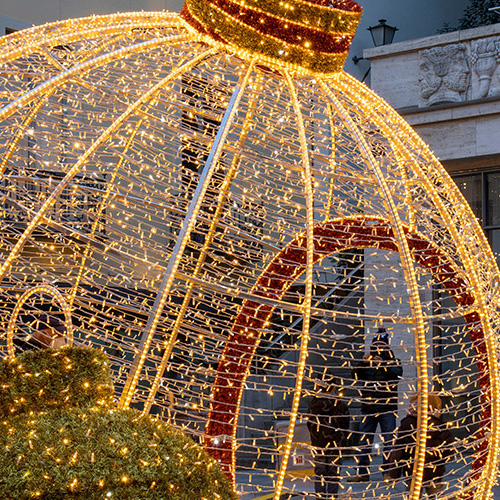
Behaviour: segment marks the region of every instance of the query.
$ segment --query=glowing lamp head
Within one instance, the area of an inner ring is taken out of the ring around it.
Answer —
[[[201,34],[229,47],[245,59],[254,56],[265,60],[270,67],[278,70],[282,67],[293,67],[301,72],[317,74],[334,73],[342,69],[353,37],[362,14],[362,7],[352,0],[292,0],[285,2],[278,0],[253,0],[239,4],[229,0],[186,0],[181,15],[187,22]]]

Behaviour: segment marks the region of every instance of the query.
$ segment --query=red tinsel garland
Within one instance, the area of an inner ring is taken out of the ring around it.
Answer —
[[[258,13],[250,7],[244,7],[234,3],[229,0],[207,0],[207,2],[217,7],[233,18],[255,29],[256,31],[265,35],[271,35],[289,44],[303,46],[306,41],[308,42],[307,48],[312,51],[327,53],[343,53],[348,50],[353,37],[353,34],[348,35],[345,33],[332,33],[303,26],[291,22],[287,20],[274,17],[261,12]]]
[[[249,53],[264,58],[274,66],[292,65],[292,67],[323,74],[339,71],[343,66],[353,37],[361,16],[362,9],[357,3],[350,0],[338,0],[334,1],[318,0],[313,2],[302,0],[288,0],[284,2],[277,0],[186,0],[180,15],[199,32],[234,48],[241,50],[245,58]]]

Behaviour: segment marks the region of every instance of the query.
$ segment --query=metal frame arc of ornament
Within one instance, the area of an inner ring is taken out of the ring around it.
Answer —
[[[380,165],[377,161],[361,129],[350,115],[345,107],[328,87],[324,81],[320,80],[319,84],[331,105],[342,118],[359,146],[363,161],[372,172],[377,180],[378,188],[386,206],[387,214],[394,230],[394,237],[397,244],[400,257],[401,265],[409,292],[409,302],[413,320],[415,344],[415,356],[417,364],[417,381],[419,410],[417,417],[417,424],[420,431],[416,439],[415,460],[413,471],[413,479],[409,493],[410,498],[419,498],[424,470],[422,465],[425,459],[425,451],[428,427],[428,386],[429,382],[427,371],[427,352],[425,338],[425,326],[423,320],[423,310],[415,274],[414,264],[409,246],[402,228],[403,224],[389,185]]]
[[[300,234],[276,255],[257,281],[252,292],[256,301],[248,299],[242,304],[220,359],[211,397],[211,404],[205,430],[205,448],[221,465],[234,484],[235,478],[235,440],[241,400],[251,364],[260,340],[260,333],[270,319],[274,309],[272,304],[259,302],[259,297],[279,301],[292,284],[303,274],[307,258],[306,235]],[[464,317],[475,352],[479,386],[481,390],[481,424],[477,438],[478,444],[475,449],[477,457],[471,466],[469,481],[477,480],[488,458],[487,450],[496,437],[490,436],[491,424],[491,390],[489,354],[482,323],[485,319],[474,309],[475,299],[467,283],[444,251],[418,232],[409,230],[408,226],[402,225],[414,262],[432,273],[433,278],[445,288],[458,306],[465,308]],[[334,253],[354,248],[370,248],[398,252],[398,247],[393,228],[387,219],[380,217],[356,216],[336,219],[316,224],[314,228],[314,264]]]
[[[180,264],[180,260],[186,246],[209,184],[222,153],[224,144],[238,109],[241,99],[254,71],[254,64],[252,61],[246,68],[235,87],[227,108],[222,119],[219,130],[215,138],[191,201],[185,215],[177,240],[170,257],[160,285],[157,291],[155,300],[140,340],[138,351],[133,360],[131,368],[119,401],[120,408],[128,408],[131,403],[154,336],[158,327],[164,307],[174,281],[175,275]]]
[[[186,23],[177,13],[163,12],[130,12],[108,15],[92,16],[56,22],[24,29],[5,36],[0,44],[0,63],[4,64],[30,53],[38,51],[42,47],[51,47],[59,45],[66,45],[82,39],[88,40],[101,37],[105,35],[121,35],[136,29],[160,29],[180,27],[185,29]]]
[[[65,317],[66,335],[68,345],[73,345],[73,327],[71,317],[70,306],[64,297],[57,289],[50,285],[44,284],[42,285],[38,285],[24,292],[18,300],[9,319],[7,330],[7,345],[9,357],[15,357],[15,347],[13,341],[16,321],[22,308],[28,299],[33,295],[37,293],[44,293],[51,296],[56,300],[57,300],[63,311]]]
[[[181,34],[162,38],[157,38],[136,44],[131,46],[127,46],[85,61],[69,68],[39,84],[0,109],[0,120],[4,120],[17,113],[30,103],[46,92],[62,85],[71,78],[77,76],[81,77],[82,75],[110,62],[135,53],[141,53],[153,48],[193,39],[191,35],[185,34]]]

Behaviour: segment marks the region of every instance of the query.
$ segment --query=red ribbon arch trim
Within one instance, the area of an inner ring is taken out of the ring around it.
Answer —
[[[233,458],[232,437],[237,424],[239,405],[247,375],[260,338],[260,333],[273,313],[274,306],[245,299],[235,320],[218,365],[205,432],[205,448],[218,461],[230,479],[234,480],[231,466]],[[352,248],[375,248],[398,252],[398,248],[392,227],[387,219],[361,216],[333,220],[318,224],[314,229],[314,263],[334,253]],[[419,265],[431,272],[435,280],[444,286],[458,306],[467,307],[474,305],[474,299],[464,279],[460,276],[447,255],[439,248],[419,233],[411,233],[407,227],[403,227],[413,260]],[[288,289],[305,271],[307,256],[305,235],[299,235],[277,254],[257,281],[252,294],[258,297],[280,300]],[[488,439],[491,415],[490,398],[490,384],[486,343],[479,313],[473,312],[464,316],[475,351],[481,391],[482,419],[476,450],[476,458],[472,465],[472,479],[478,476],[487,459]],[[217,444],[213,441],[221,436],[229,436],[226,440],[219,440]]]

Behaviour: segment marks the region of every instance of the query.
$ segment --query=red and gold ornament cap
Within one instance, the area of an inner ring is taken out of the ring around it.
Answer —
[[[341,70],[345,62],[349,48],[362,14],[362,7],[353,0],[186,0],[180,16],[200,33],[208,36],[215,41],[225,45],[241,57],[259,57],[265,64],[277,68],[289,67],[306,73],[319,74],[335,73]]]

